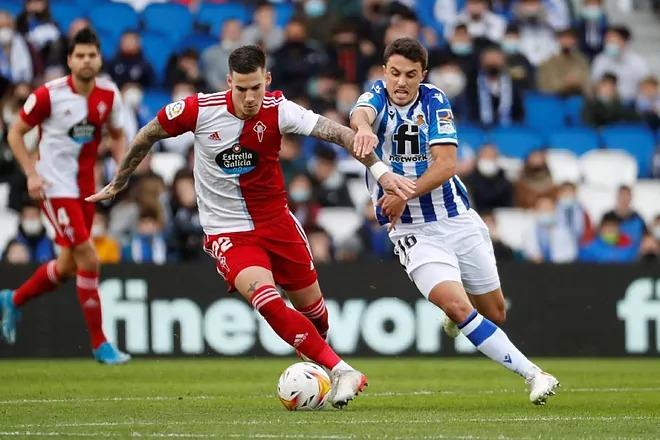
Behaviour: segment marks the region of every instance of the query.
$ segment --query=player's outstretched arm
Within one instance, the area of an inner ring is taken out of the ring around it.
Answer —
[[[353,149],[355,157],[364,157],[372,152],[376,147],[378,143],[378,138],[373,131],[372,126],[376,116],[374,109],[370,107],[356,107],[353,111],[350,118],[350,126],[356,131]]]
[[[123,158],[119,167],[111,182],[95,194],[84,199],[89,202],[96,202],[112,198],[127,186],[128,180],[137,167],[148,153],[155,142],[170,136],[159,123],[157,118],[154,118],[137,133],[130,145],[129,150]]]
[[[415,190],[415,182],[402,176],[396,175],[390,171],[388,167],[372,152],[364,157],[358,157],[353,151],[353,146],[355,137],[355,133],[351,129],[320,115],[318,121],[310,133],[311,136],[331,142],[341,146],[348,150],[356,159],[365,165],[383,188],[383,190],[389,194],[395,194],[404,199],[407,199],[413,195]]]

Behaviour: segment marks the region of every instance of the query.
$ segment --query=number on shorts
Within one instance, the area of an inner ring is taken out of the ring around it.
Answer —
[[[398,240],[395,246],[394,252],[399,256],[400,262],[404,267],[407,266],[408,260],[408,251],[417,243],[417,239],[413,234],[409,234]]]
[[[57,211],[57,221],[59,225],[64,226],[69,226],[70,222],[70,220],[68,216],[64,207],[60,207]]]
[[[211,248],[212,248],[212,252],[216,259],[220,259],[223,253],[229,250],[233,245],[229,237],[220,237],[215,241],[213,242]]]

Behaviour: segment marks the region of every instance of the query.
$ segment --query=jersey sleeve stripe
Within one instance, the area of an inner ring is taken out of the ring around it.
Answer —
[[[432,146],[437,144],[450,143],[456,145],[458,145],[458,141],[456,139],[452,138],[437,138],[439,139],[434,139],[429,141],[429,146]]]

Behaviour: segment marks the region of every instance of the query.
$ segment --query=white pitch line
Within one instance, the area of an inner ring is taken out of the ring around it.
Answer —
[[[0,405],[29,404],[41,404],[64,403],[95,402],[106,402],[139,401],[158,401],[181,400],[207,400],[216,398],[218,397],[206,396],[154,396],[134,397],[128,396],[126,397],[89,398],[76,398],[54,399],[16,399],[0,400]]]

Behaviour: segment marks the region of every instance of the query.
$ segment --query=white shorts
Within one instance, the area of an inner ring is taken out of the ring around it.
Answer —
[[[400,224],[388,235],[395,246],[394,252],[397,254],[409,277],[417,286],[426,299],[434,286],[445,281],[454,281],[462,283],[467,293],[478,295],[493,291],[501,287],[493,247],[486,225],[475,211],[471,209],[467,212],[451,218],[442,218],[436,221],[422,224]]]

